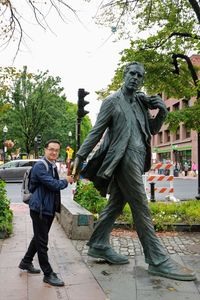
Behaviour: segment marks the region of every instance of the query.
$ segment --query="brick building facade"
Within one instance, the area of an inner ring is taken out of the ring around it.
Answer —
[[[161,162],[172,161],[178,164],[182,170],[185,162],[187,162],[190,167],[193,161],[197,163],[198,159],[197,154],[197,132],[192,130],[187,129],[184,124],[180,124],[179,128],[177,129],[176,133],[171,133],[168,129],[168,125],[164,124],[158,134],[152,137],[152,152],[153,152],[152,156],[153,162]],[[183,99],[165,98],[163,94],[163,100],[164,100],[169,111],[170,112],[181,109],[188,106],[192,106],[196,100],[195,98],[187,99]],[[191,58],[193,64],[200,66],[200,55],[192,55]]]

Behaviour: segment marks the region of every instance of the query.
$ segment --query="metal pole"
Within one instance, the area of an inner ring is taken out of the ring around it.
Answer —
[[[3,162],[5,165],[5,148],[4,144],[5,140],[4,137],[4,133],[3,135]]]
[[[5,144],[6,138],[6,134],[7,133],[3,132],[3,162],[5,165],[6,159],[6,153]]]
[[[79,150],[80,146],[81,132],[81,118],[78,117],[77,120],[77,152]]]
[[[197,163],[198,167],[198,193],[196,197],[197,200],[200,200],[200,171],[199,173],[200,169],[200,134],[198,131],[197,138],[197,146],[198,150],[197,148],[198,158],[198,165]]]
[[[156,202],[155,197],[155,184],[156,183],[152,182],[150,184],[150,190],[151,194],[150,199],[151,202]]]
[[[34,140],[34,146],[35,158],[38,158],[38,149],[37,136],[36,136]]]

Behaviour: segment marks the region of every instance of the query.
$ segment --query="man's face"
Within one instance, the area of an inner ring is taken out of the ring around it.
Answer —
[[[49,143],[48,147],[46,148],[45,149],[45,157],[50,161],[54,161],[58,158],[60,149],[60,145],[57,143]]]
[[[142,66],[138,65],[131,65],[129,68],[129,69],[125,76],[124,81],[125,84],[124,84],[127,89],[131,91],[136,91],[142,85],[144,76],[144,70]]]

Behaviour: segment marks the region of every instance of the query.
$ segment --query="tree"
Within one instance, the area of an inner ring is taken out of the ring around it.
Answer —
[[[135,60],[142,62],[145,66],[146,71],[145,88],[147,92],[151,94],[164,92],[168,97],[172,96],[178,98],[183,97],[187,99],[193,96],[199,97],[199,91],[198,68],[195,67],[189,57],[193,53],[200,53],[200,36],[198,33],[198,24],[200,21],[200,5],[198,1],[176,0],[167,0],[163,1],[157,0],[153,1],[145,0],[140,0],[136,1],[108,1],[102,7],[103,13],[98,20],[105,24],[116,24],[116,31],[119,37],[127,35],[136,37],[131,40],[131,45],[129,49],[125,49],[122,54],[119,66],[111,83],[107,89],[98,92],[99,97],[103,97],[120,86],[122,81],[123,68],[126,63]],[[184,111],[169,114],[168,120],[169,128],[175,131],[178,126],[179,122],[184,122],[186,126],[195,130],[200,131],[199,100],[194,107],[185,109]],[[133,29],[133,27],[125,26],[125,19],[128,24],[134,25],[136,29],[127,33],[126,28]],[[140,38],[148,31],[148,37]],[[136,31],[140,33],[140,37],[136,36]],[[192,117],[195,111],[195,118]],[[189,119],[194,122],[188,122]]]
[[[60,78],[58,77],[54,78],[48,74],[48,71],[35,74],[27,72],[27,66],[21,71],[16,72],[17,76],[10,77],[10,70],[6,69],[2,79],[3,83],[0,83],[0,102],[10,107],[2,116],[2,122],[6,123],[9,129],[9,137],[13,140],[15,140],[15,147],[24,150],[28,153],[32,152],[34,149],[34,139],[39,133],[42,137],[42,147],[45,141],[51,138],[56,138],[60,140],[64,148],[66,147],[68,131],[72,131],[74,140],[73,144],[75,145],[75,135],[76,113],[77,105],[68,102],[64,94],[62,94],[63,89],[60,85]],[[9,85],[5,85],[5,78],[8,78]],[[88,130],[87,123],[85,127]]]
[[[169,25],[171,24],[179,26],[180,22],[184,22],[186,26],[184,31],[187,33],[189,27],[195,25],[197,22],[200,23],[200,6],[199,1],[195,0],[147,0],[109,0],[105,1],[102,1],[97,13],[96,16],[97,23],[111,28],[113,34],[117,34],[119,38],[135,38],[135,34],[143,31],[153,29],[155,33],[156,28],[162,29],[167,27],[170,29]],[[198,33],[198,28],[196,25],[195,31]]]

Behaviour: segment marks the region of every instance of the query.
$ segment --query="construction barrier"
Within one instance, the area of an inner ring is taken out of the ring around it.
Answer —
[[[173,184],[174,180],[173,171],[173,165],[171,164],[167,164],[159,163],[157,164],[153,164],[151,169],[155,171],[160,169],[169,170],[169,175],[157,175],[147,174],[143,175],[143,178],[144,184],[148,199],[153,202],[155,201],[155,193],[163,194],[167,194],[165,197],[165,199],[176,202],[177,201],[178,201],[174,196],[174,188]],[[155,186],[157,182],[163,182],[165,186],[161,187],[157,187]],[[169,184],[169,186],[166,186],[167,181]],[[150,196],[148,195],[150,192]]]

